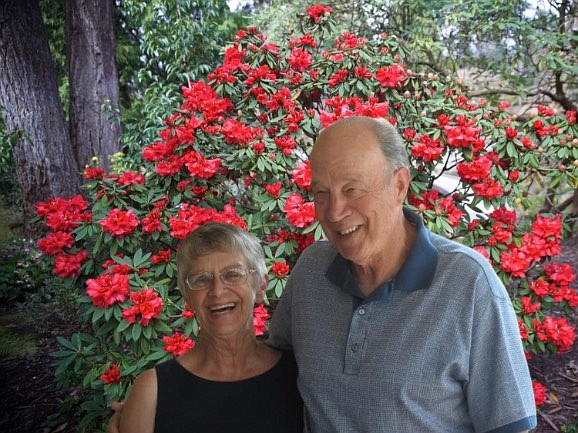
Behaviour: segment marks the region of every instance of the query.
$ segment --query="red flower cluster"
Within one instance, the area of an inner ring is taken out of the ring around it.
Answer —
[[[54,266],[53,273],[62,278],[74,278],[80,275],[81,267],[84,262],[88,259],[88,252],[83,250],[73,254],[59,253],[56,257],[54,261]]]
[[[136,321],[137,315],[141,316],[139,323],[143,326],[148,326],[151,319],[158,317],[162,310],[162,300],[156,292],[153,289],[149,288],[137,292],[133,292],[130,296],[131,303],[133,304],[131,308],[123,310],[122,315],[123,319],[132,324]]]
[[[559,348],[558,353],[562,353],[568,351],[573,345],[576,336],[574,328],[570,325],[564,317],[558,318],[546,317],[541,324],[538,320],[534,319],[533,324],[538,339],[542,341],[551,343]]]
[[[459,116],[456,120],[457,125],[453,126],[449,125],[445,125],[444,132],[447,144],[452,147],[461,148],[472,148],[476,153],[485,146],[482,139],[480,139],[479,135],[482,129],[481,127],[475,127],[476,124],[474,120],[469,121],[465,116]]]
[[[106,384],[119,383],[121,379],[121,375],[119,369],[117,365],[113,364],[110,368],[106,369],[104,374],[100,376],[100,379]]]
[[[516,277],[524,278],[529,267],[532,263],[539,260],[543,257],[557,255],[560,251],[560,244],[562,229],[561,216],[559,215],[553,218],[549,218],[538,215],[532,226],[531,233],[525,233],[520,246],[516,246],[513,242],[508,245],[508,249],[502,253],[500,260],[500,269]]]
[[[184,335],[178,333],[174,333],[172,337],[164,336],[163,340],[165,344],[164,350],[169,353],[173,353],[175,356],[179,356],[183,354],[193,347],[195,343],[191,338],[185,338]]]
[[[176,217],[170,217],[169,226],[170,224],[170,235],[178,239],[184,239],[188,234],[201,225],[208,222],[224,222],[234,224],[246,230],[247,226],[243,219],[236,214],[235,208],[229,205],[225,205],[222,214],[212,208],[203,208],[192,205],[183,204]]]
[[[447,216],[450,225],[454,227],[458,225],[465,214],[455,206],[452,197],[444,197],[440,199],[438,190],[423,191],[419,197],[412,193],[410,193],[408,200],[409,204],[417,208],[419,212],[423,212],[426,210],[434,210],[438,214],[443,214]]]
[[[35,205],[37,217],[44,218],[47,226],[54,231],[70,232],[82,223],[91,221],[91,213],[85,213],[87,206],[86,201],[79,195],[66,200],[59,197]]]
[[[268,237],[267,240],[269,242],[278,242],[279,244],[293,240],[297,243],[296,254],[300,254],[305,248],[314,242],[314,238],[312,233],[300,234],[302,233],[294,233],[283,230],[278,230],[277,234]]]
[[[57,231],[50,233],[45,238],[38,240],[38,246],[39,250],[48,255],[54,255],[60,253],[62,253],[64,248],[70,248],[74,245],[75,241],[74,237],[70,233]]]

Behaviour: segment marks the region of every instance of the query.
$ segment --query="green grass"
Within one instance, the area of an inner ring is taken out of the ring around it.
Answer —
[[[18,329],[14,321],[19,320],[16,316],[0,316],[0,356],[16,357],[21,358],[31,358],[36,354],[38,349],[35,340],[34,335],[22,332]]]

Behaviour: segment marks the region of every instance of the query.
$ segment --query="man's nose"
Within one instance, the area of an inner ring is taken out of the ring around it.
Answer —
[[[342,219],[346,213],[347,207],[347,200],[340,194],[331,194],[328,201],[327,205],[326,214],[328,220],[332,222],[338,221]]]

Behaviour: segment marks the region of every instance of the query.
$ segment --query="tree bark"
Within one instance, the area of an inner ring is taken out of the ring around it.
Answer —
[[[28,223],[35,214],[33,204],[55,196],[68,197],[78,193],[81,180],[81,176],[76,161],[70,151],[65,119],[59,96],[55,69],[49,49],[47,33],[43,23],[37,0],[0,0],[0,104],[7,110],[4,119],[8,132],[24,131],[23,138],[12,148],[16,174],[20,190],[25,229],[28,234],[37,231]]]
[[[114,31],[114,0],[65,0],[67,52],[70,88],[70,137],[73,150],[81,167],[91,163],[92,157],[98,157],[102,165],[108,166],[109,157],[120,150],[119,138],[121,131],[119,121],[105,106],[111,107],[115,110],[119,110],[119,83],[115,58],[116,46]]]

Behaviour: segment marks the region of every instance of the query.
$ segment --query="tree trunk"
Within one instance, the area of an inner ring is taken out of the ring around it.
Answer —
[[[6,110],[5,121],[8,132],[24,131],[23,137],[13,148],[14,165],[21,195],[24,222],[27,233],[35,231],[29,224],[30,218],[35,215],[33,204],[55,196],[67,197],[78,193],[81,177],[76,161],[70,152],[69,142],[64,115],[59,97],[56,74],[49,48],[46,29],[43,24],[37,0],[0,0],[0,103]]]
[[[81,167],[91,163],[92,157],[98,157],[102,165],[108,166],[109,157],[120,150],[119,138],[121,130],[118,121],[118,111],[113,114],[107,106],[119,111],[119,84],[115,57],[116,45],[114,31],[114,0],[65,0],[67,52],[69,68],[70,96],[70,137],[73,150]]]

